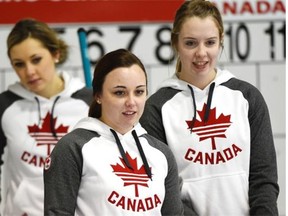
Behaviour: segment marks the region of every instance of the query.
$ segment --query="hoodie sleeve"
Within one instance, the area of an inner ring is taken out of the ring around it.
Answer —
[[[261,93],[255,88],[249,99],[249,119],[251,130],[251,150],[250,163],[249,186],[249,193],[250,215],[278,215],[277,201],[279,190],[277,172],[277,166],[276,155],[272,132],[268,108]]]
[[[165,180],[165,190],[166,190],[164,202],[161,211],[162,215],[183,215],[184,211],[182,203],[180,197],[180,192],[179,179],[177,166],[176,161],[171,151],[167,151],[168,153],[167,152],[168,167],[169,167],[167,176]]]
[[[59,215],[74,215],[75,210],[78,191],[80,183],[82,168],[82,164],[83,162],[81,154],[81,150],[73,139],[73,133],[65,136],[58,142],[51,154],[49,158],[46,160],[44,174],[44,214],[48,216]]]
[[[250,215],[278,215],[277,200],[279,192],[277,169],[276,153],[273,138],[269,112],[267,105],[262,95],[258,89],[249,83],[235,79],[232,79],[224,85],[232,89],[241,91],[249,104],[249,111],[248,116],[249,120],[251,141],[250,146],[251,150],[250,157],[249,189],[249,197]]]
[[[166,157],[168,165],[168,171],[167,175],[165,179],[165,197],[161,211],[162,215],[169,216],[175,216],[175,215],[179,216],[184,215],[184,210],[183,205],[181,201],[180,194],[180,180],[181,180],[178,176],[178,170],[175,158],[171,150],[163,143],[151,136],[147,134],[145,136],[149,143],[156,148],[162,152]]]
[[[60,215],[74,215],[75,213],[78,192],[81,181],[83,162],[82,152],[82,148],[87,141],[96,136],[94,132],[82,129],[76,129],[69,133],[62,138],[57,144],[51,154],[50,159],[46,159],[44,174],[44,211],[45,215],[49,216]]]
[[[154,94],[149,97],[145,105],[144,112],[140,120],[141,125],[143,126],[148,133],[161,141],[167,144],[166,136],[164,127],[162,119],[162,106],[180,91],[170,88],[163,88],[159,90]]]

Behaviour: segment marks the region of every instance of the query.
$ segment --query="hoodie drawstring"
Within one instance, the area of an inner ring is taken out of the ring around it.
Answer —
[[[138,137],[135,130],[134,131],[133,129],[132,134],[135,140],[137,147],[139,151],[144,165],[144,170],[145,168],[146,173],[151,180],[152,178],[152,176],[150,168],[145,155],[142,147]]]
[[[212,99],[214,89],[215,85],[214,81],[210,86],[208,95],[207,104],[204,117],[204,123],[208,123],[207,122],[209,118],[210,111]]]
[[[38,129],[41,123],[41,113],[40,102],[38,98],[36,97],[35,96],[36,103],[37,101],[38,115]]]
[[[211,106],[213,94],[215,86],[215,85],[214,81],[210,86],[209,89],[207,101],[207,103],[204,116],[204,123],[206,123],[208,122]],[[192,119],[191,128],[191,134],[195,123],[196,117],[196,111],[197,111],[195,95],[193,89],[190,85],[187,85],[191,92],[192,97],[193,101],[194,114]]]
[[[58,138],[57,135],[55,128],[54,119],[54,111],[56,102],[59,100],[60,96],[57,96],[53,103],[51,113],[50,124],[50,128],[53,135],[56,139]]]
[[[114,130],[110,129],[110,130],[114,136],[115,139],[119,150],[122,157],[127,167],[131,169],[132,171],[133,169],[131,165],[130,165],[129,161],[126,156],[122,145],[117,134]]]
[[[193,104],[194,112],[191,124],[191,132],[192,134],[192,129],[193,129],[196,118],[196,113],[197,109],[196,104],[195,95],[193,89],[190,85],[187,85],[191,92],[192,97],[193,101]]]
[[[56,139],[58,138],[55,128],[54,121],[54,111],[56,102],[59,100],[60,96],[57,96],[53,103],[51,112],[50,121],[50,128],[51,132]],[[40,102],[38,98],[36,97],[35,96],[36,103],[37,101],[38,111],[38,127],[40,127],[41,121],[41,113]]]
[[[132,133],[132,135],[136,143],[138,150],[140,153],[141,158],[143,162],[145,171],[149,178],[152,179],[152,175],[145,155],[140,142],[137,135],[135,130],[133,130]],[[114,130],[110,129],[110,130],[114,136],[115,139],[119,150],[122,157],[127,167],[129,167],[132,171],[133,169],[129,162],[128,158],[127,158],[122,145],[117,134]]]

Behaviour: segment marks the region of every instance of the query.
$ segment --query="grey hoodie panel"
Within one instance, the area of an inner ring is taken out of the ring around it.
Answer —
[[[143,137],[145,137],[148,141],[150,145],[158,149],[159,150],[166,156],[169,168],[167,177],[165,180],[165,188],[170,188],[170,190],[165,192],[166,194],[161,211],[162,215],[168,216],[169,215],[174,215],[182,211],[182,215],[184,213],[183,210],[182,205],[176,197],[180,197],[180,193],[180,189],[176,187],[179,185],[178,182],[175,182],[175,179],[179,179],[177,177],[178,169],[176,165],[177,164],[174,156],[172,152],[167,147],[164,143],[158,140],[154,137],[148,134],[144,134]],[[176,196],[175,192],[179,192]]]
[[[249,103],[249,119],[251,131],[251,149],[249,183],[249,200],[251,208],[249,213],[252,215],[262,215],[265,208],[267,212],[271,212],[271,215],[278,215],[277,205],[276,203],[279,192],[277,168],[276,154],[274,144],[271,125],[268,108],[262,95],[258,89],[249,83],[234,78],[221,85],[223,85],[234,90],[240,90]],[[270,181],[270,185],[266,183]]]
[[[83,88],[72,94],[72,98],[79,99],[83,100],[89,107],[93,99],[93,94],[92,89],[85,87],[83,87]]]
[[[45,192],[44,203],[45,208],[44,211],[44,215],[74,215],[78,191],[81,181],[83,162],[82,147],[90,140],[95,137],[99,137],[98,133],[84,129],[78,128],[70,133],[65,135],[58,143],[54,148],[58,151],[53,151],[51,155],[51,163],[56,161],[64,165],[60,167],[58,166],[53,166],[49,169],[45,170],[44,175],[44,179],[45,183],[44,188]],[[45,187],[55,182],[55,178],[56,179],[58,190],[49,190]],[[64,176],[71,178],[70,182],[74,184],[66,185],[62,180],[63,175]],[[65,208],[65,212],[61,211],[61,212],[54,211],[58,205],[61,209]],[[45,175],[50,172],[52,172],[60,174],[58,175]],[[59,197],[61,201],[65,200],[65,203],[59,203],[58,201]],[[70,151],[67,154],[67,144]],[[53,211],[50,210],[50,206],[54,207]]]
[[[169,87],[164,87],[160,89],[156,92],[156,93],[150,96],[146,103],[146,105],[144,109],[144,115],[140,118],[140,122],[143,127],[146,128],[154,128],[150,130],[149,129],[149,134],[155,137],[163,142],[167,144],[166,136],[165,134],[165,130],[162,123],[162,106],[179,92],[181,92],[181,90],[174,89]],[[161,124],[158,123],[161,122]],[[162,93],[165,92],[164,94]]]

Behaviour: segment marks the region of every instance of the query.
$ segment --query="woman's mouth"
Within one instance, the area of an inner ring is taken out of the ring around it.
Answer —
[[[28,82],[28,85],[34,85],[38,83],[41,79],[40,78],[38,79],[29,80]]]
[[[198,62],[193,62],[194,66],[198,69],[204,69],[208,63],[208,61],[196,61]]]
[[[137,112],[133,111],[127,111],[122,113],[125,115],[133,115]]]

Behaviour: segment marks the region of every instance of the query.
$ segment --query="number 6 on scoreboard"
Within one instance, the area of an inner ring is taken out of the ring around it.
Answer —
[[[90,59],[89,61],[88,50],[86,33],[85,29],[81,28],[79,28],[78,31],[77,30],[80,46],[81,55],[83,68],[85,81],[87,87],[91,88],[92,86],[91,70]]]

